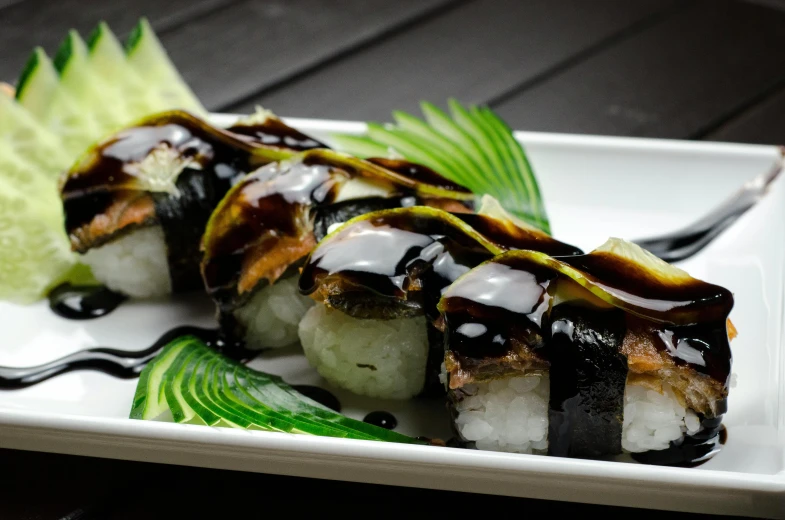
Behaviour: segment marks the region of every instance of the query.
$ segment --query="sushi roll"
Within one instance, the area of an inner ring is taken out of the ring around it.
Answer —
[[[245,177],[234,186],[211,216],[203,240],[202,274],[207,292],[216,302],[220,326],[228,341],[242,341],[250,349],[282,347],[296,342],[299,321],[313,302],[297,292],[297,270],[310,252],[331,228],[356,216],[380,209],[423,204],[469,212],[473,207],[474,195],[467,190],[439,176],[426,168],[404,161],[385,161],[379,164],[323,149],[312,149],[289,160],[263,167]]]
[[[299,334],[306,358],[330,382],[359,394],[382,398],[407,399],[422,393],[434,394],[444,390],[438,379],[444,352],[441,332],[431,324],[440,318],[436,307],[442,291],[461,275],[506,249],[535,249],[555,255],[572,255],[582,253],[578,248],[559,242],[535,229],[518,227],[511,222],[479,214],[453,214],[434,208],[415,207],[374,212],[351,220],[320,242],[304,266],[299,283],[300,291],[317,302],[300,323]]]
[[[446,346],[444,365],[455,430],[463,441],[480,449],[574,457],[606,457],[628,452],[640,461],[667,464],[691,464],[706,459],[716,450],[722,417],[726,410],[731,367],[730,340],[736,333],[728,318],[734,299],[727,289],[695,279],[633,244],[613,238],[590,254],[558,258],[532,251],[509,251],[474,268],[446,289],[438,305]]]
[[[90,266],[96,278],[111,289],[130,296],[144,298],[201,288],[199,242],[209,215],[236,179],[261,165],[294,154],[279,147],[270,147],[249,137],[243,137],[215,127],[182,111],[171,111],[149,117],[133,126],[120,131],[89,149],[66,175],[61,186],[66,229],[73,250],[81,254],[83,262]]]

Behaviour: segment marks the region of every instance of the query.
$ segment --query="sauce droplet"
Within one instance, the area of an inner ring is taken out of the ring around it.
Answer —
[[[128,297],[112,291],[104,286],[82,285],[73,285],[65,283],[52,290],[48,296],[50,309],[59,316],[67,319],[78,320],[94,319],[108,314],[117,308]]]
[[[391,413],[383,411],[375,411],[366,415],[363,421],[373,425],[391,430],[395,429],[398,423],[396,418]]]
[[[339,413],[341,410],[341,404],[337,397],[329,391],[319,387],[308,385],[295,385],[291,387],[298,392],[315,401]]]

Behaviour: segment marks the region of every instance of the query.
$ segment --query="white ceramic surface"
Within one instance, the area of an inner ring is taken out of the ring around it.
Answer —
[[[722,452],[705,465],[693,469],[647,466],[634,463],[578,460],[323,438],[127,420],[136,380],[120,380],[95,372],[70,373],[24,390],[0,391],[0,443],[3,447],[334,479],[629,506],[785,518],[785,364],[782,339],[785,253],[785,178],[777,179],[767,197],[698,255],[680,264],[695,276],[731,288],[737,300],[731,317],[740,332],[733,344],[735,380],[725,421],[730,436]],[[637,238],[674,230],[692,221],[734,192],[743,182],[770,168],[779,155],[776,147],[527,133],[520,133],[538,174],[556,237],[589,250],[611,236]],[[33,365],[85,347],[99,345],[142,350],[175,324],[214,325],[211,302],[190,297],[167,301],[127,303],[107,317],[85,322],[68,321],[52,315],[44,302],[26,307],[0,303],[0,365]],[[402,403],[363,399],[335,389],[348,415],[361,419],[366,412],[383,408],[397,415],[403,433],[447,438],[449,423],[440,402],[416,401]],[[255,360],[251,366],[283,376],[289,382],[325,385],[294,348]],[[291,124],[318,137],[330,131],[360,132],[364,126],[359,123],[291,119]],[[226,122],[230,116],[216,116],[216,123]]]

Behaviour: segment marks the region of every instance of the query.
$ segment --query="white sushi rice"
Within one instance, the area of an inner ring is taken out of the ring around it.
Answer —
[[[623,449],[630,452],[640,452],[652,450],[659,450],[667,448],[670,442],[679,438],[685,433],[692,434],[697,432],[700,428],[700,422],[696,414],[679,404],[670,387],[666,385],[662,394],[644,387],[635,385],[627,385],[625,392],[625,400],[622,445]]]
[[[456,427],[465,440],[475,441],[477,449],[522,453],[534,453],[547,451],[549,380],[548,376],[528,375],[501,380],[463,386],[462,392],[470,394],[456,405],[457,410]],[[678,439],[685,433],[692,434],[700,429],[699,419],[694,413],[682,407],[668,386],[662,394],[637,385],[628,385],[625,391],[624,420],[622,430],[622,448],[628,452],[638,452],[666,449],[671,441]]]
[[[425,382],[425,373],[428,350],[428,341],[425,317],[384,320],[360,319],[351,317],[338,310],[329,309],[320,303],[307,311],[300,324],[299,335],[306,356],[310,364],[326,379],[333,384],[359,394],[378,398],[407,399],[421,393]]]
[[[313,300],[300,294],[297,287],[298,281],[298,276],[291,276],[256,291],[249,301],[234,313],[235,317],[246,329],[245,340],[247,348],[256,350],[264,348],[276,348],[290,345],[298,341],[298,325],[308,309],[314,304]]]
[[[82,256],[82,261],[90,267],[96,279],[112,290],[137,298],[149,298],[171,294],[171,282],[168,265],[167,252],[162,229],[158,225],[134,231],[105,245],[91,249]]]
[[[469,395],[457,404],[458,415],[455,422],[457,428],[464,439],[475,442],[478,449],[484,450],[523,453],[541,452],[547,449],[549,382],[548,375],[529,375],[481,383],[466,385],[461,390]]]

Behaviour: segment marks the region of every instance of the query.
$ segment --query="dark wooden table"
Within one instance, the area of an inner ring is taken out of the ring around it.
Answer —
[[[366,120],[386,120],[392,108],[415,110],[420,99],[441,102],[452,95],[466,102],[489,103],[516,129],[764,143],[785,143],[785,0],[635,0],[273,0],[88,0],[0,0],[0,78],[13,82],[34,44],[52,52],[69,27],[85,32],[103,18],[122,36],[142,14],[149,18],[181,72],[211,111],[248,111],[259,103],[281,115]],[[346,483],[5,450],[0,450],[0,467],[5,478],[0,486],[0,519],[101,518],[257,518],[271,514],[270,500],[290,499],[291,514],[334,512],[341,514],[407,513],[410,507],[445,515],[471,507],[493,514],[624,514],[652,516],[663,513],[562,503]]]

